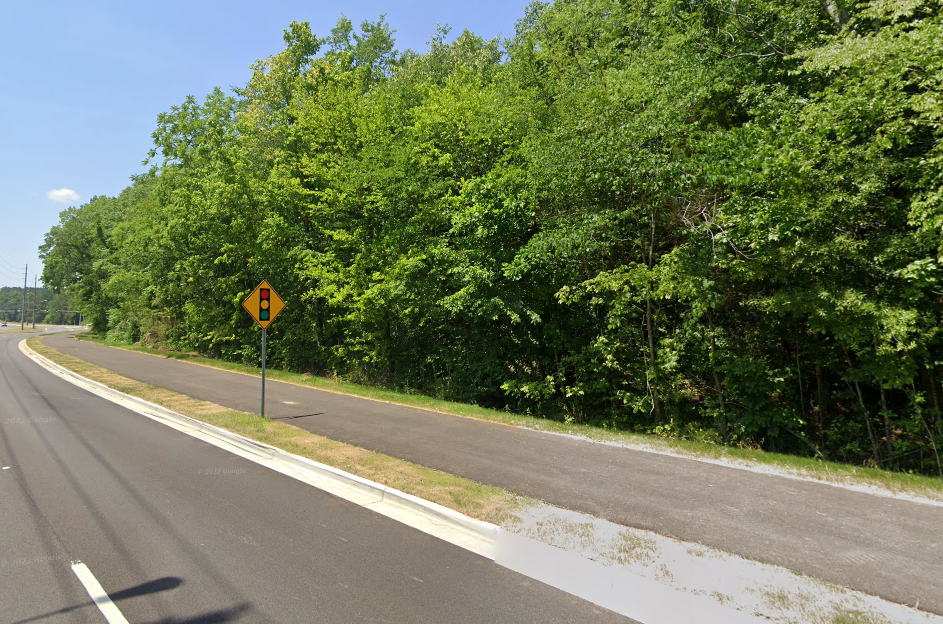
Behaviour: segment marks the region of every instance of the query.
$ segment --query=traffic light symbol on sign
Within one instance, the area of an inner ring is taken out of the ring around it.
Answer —
[[[259,292],[260,301],[259,306],[259,319],[262,321],[268,321],[270,317],[271,298],[270,297],[270,289],[262,288]]]

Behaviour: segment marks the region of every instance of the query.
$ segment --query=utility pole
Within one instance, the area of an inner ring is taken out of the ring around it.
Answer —
[[[25,329],[26,298],[27,288],[28,264],[27,264],[24,271],[24,279],[23,298],[23,302],[21,312],[21,331]]]
[[[36,307],[37,289],[38,276],[34,274],[34,289],[32,299],[32,329],[35,329],[36,325],[35,320]]]

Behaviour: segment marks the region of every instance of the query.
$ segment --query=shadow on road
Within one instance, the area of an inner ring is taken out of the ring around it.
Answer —
[[[170,618],[148,623],[151,624],[220,624],[235,621],[251,610],[251,605],[248,603],[242,603],[231,608],[209,612],[197,616],[180,619],[176,618]]]
[[[124,599],[156,593],[171,590],[183,584],[183,580],[177,577],[164,577],[122,590],[110,595],[111,601],[116,602]],[[90,606],[94,607],[95,603],[91,600],[82,603],[11,623],[12,624],[26,624],[46,619],[56,615],[72,612]],[[225,622],[231,620],[185,620],[185,622]]]
[[[162,577],[115,593],[110,595],[111,601],[116,602],[129,598],[171,590],[183,584],[183,580],[177,577]]]
[[[305,414],[292,416],[270,417],[270,420],[285,420],[303,418],[322,415],[326,412],[319,412],[317,413]]]

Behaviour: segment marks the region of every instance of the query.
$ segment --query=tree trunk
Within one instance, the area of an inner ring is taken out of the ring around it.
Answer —
[[[804,388],[802,380],[802,374],[799,345],[797,342],[796,347],[797,377],[799,389],[799,395],[800,411],[805,421],[806,413],[804,403]]]
[[[885,437],[888,461],[889,464],[892,460],[893,455],[892,436],[892,432],[890,424],[889,415],[886,398],[886,392],[884,383],[879,381],[881,407],[881,411],[885,430]],[[894,462],[895,468],[896,466],[896,462]]]
[[[865,405],[860,387],[857,381],[855,381],[854,385],[857,395],[858,401],[864,415],[869,437],[873,451],[873,458],[875,462],[879,462],[880,460],[879,444],[874,433],[870,418],[870,415]]]
[[[916,413],[924,427],[926,431],[931,449],[933,450],[934,456],[938,469],[939,476],[943,479],[943,464],[940,457],[939,450],[937,446],[934,433],[931,429],[923,415],[923,410],[917,409]],[[915,384],[912,384],[912,391],[914,396],[916,396],[917,392]],[[922,466],[923,457],[921,451],[920,460]],[[926,370],[929,374],[929,369]]]
[[[649,355],[648,386],[653,405],[653,411],[657,422],[662,423],[662,412],[659,397],[653,380],[656,363],[656,353],[654,344],[653,327],[653,308],[651,294],[651,283],[649,283],[647,288],[646,297],[646,323],[648,338]],[[655,213],[653,209],[651,216],[651,231],[647,265],[650,278],[653,267],[654,260],[654,249],[656,229]]]
[[[874,433],[869,412],[865,404],[860,386],[856,379],[854,385],[858,401],[865,419],[867,430],[872,447],[874,461],[879,463],[880,457],[879,444]],[[844,345],[841,346],[850,372],[853,368],[851,361],[850,355]]]
[[[654,344],[652,314],[653,316],[653,308],[650,292],[646,297],[646,323],[649,353],[647,383],[653,406],[653,410],[655,418],[658,423],[662,423],[662,412],[659,398],[653,380],[656,361],[656,353]]]
[[[845,26],[849,20],[849,15],[847,10],[836,0],[824,0],[823,4],[825,9],[829,16],[835,24],[841,27]]]
[[[941,409],[939,397],[937,390],[936,383],[933,373],[932,368],[928,366],[926,370],[931,397],[935,412],[933,418],[934,427],[938,435],[939,434],[943,433],[940,428],[940,425],[943,420],[941,417]]]
[[[707,317],[709,325],[710,337],[710,363],[719,405],[721,419],[720,422],[721,436],[726,442],[726,433],[727,425],[725,401],[722,384],[716,368],[716,348],[715,331],[711,316],[708,312]]]
[[[827,418],[827,409],[826,400],[824,396],[822,372],[821,367],[817,364],[815,369],[817,388],[817,425],[820,432],[824,430],[825,424],[824,424]]]

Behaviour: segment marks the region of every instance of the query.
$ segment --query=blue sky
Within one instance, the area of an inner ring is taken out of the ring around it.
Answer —
[[[451,25],[453,38],[466,28],[483,37],[510,37],[529,0],[506,0],[387,2],[350,0],[340,3],[276,0],[250,2],[241,0],[143,3],[123,1],[105,2],[6,2],[0,20],[0,58],[6,58],[0,91],[0,281],[0,286],[23,286],[23,266],[29,264],[29,285],[42,268],[36,252],[46,232],[57,223],[62,209],[87,202],[93,195],[116,195],[128,184],[130,175],[141,173],[158,114],[183,101],[189,93],[201,97],[218,85],[224,87],[243,85],[250,77],[249,64],[283,49],[282,32],[291,21],[309,21],[316,35],[326,36],[343,13],[357,25],[364,19],[375,20],[382,14],[396,31],[397,48],[425,51],[438,23]]]

